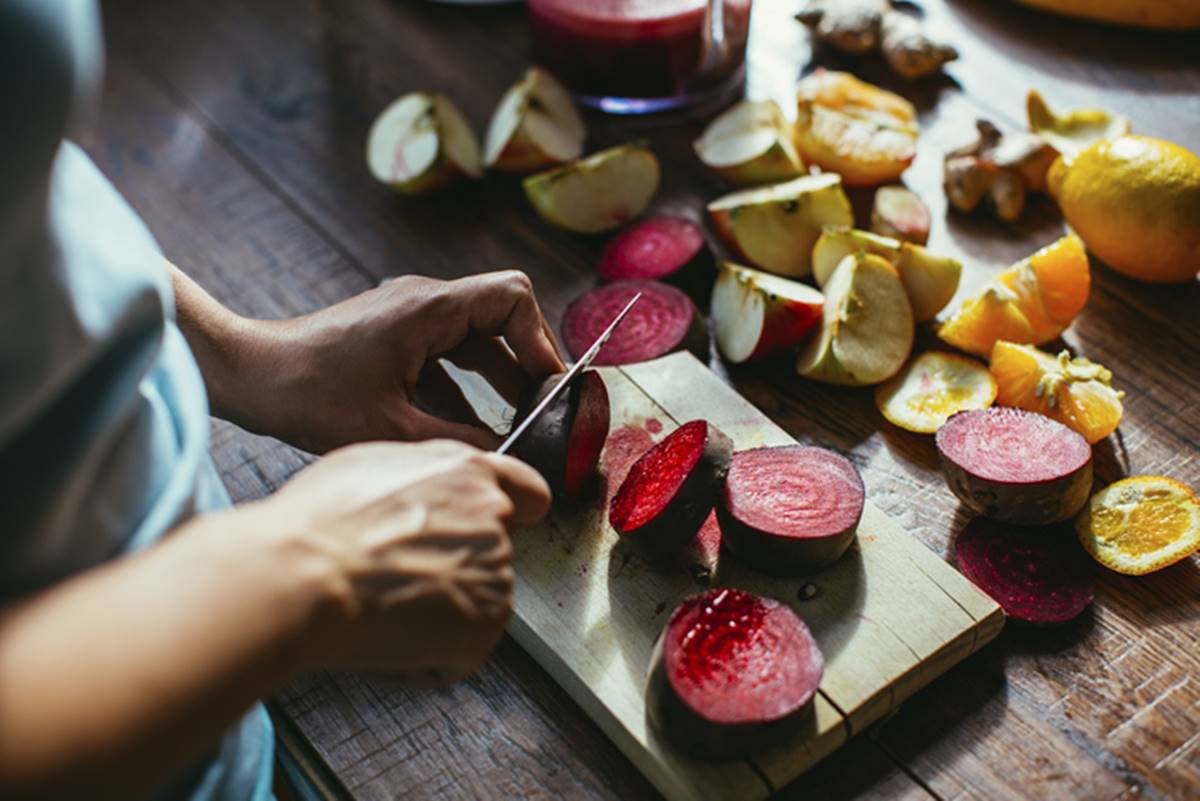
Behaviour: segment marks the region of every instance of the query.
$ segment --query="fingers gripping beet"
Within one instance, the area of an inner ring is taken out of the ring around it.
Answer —
[[[610,428],[610,407],[606,387],[600,374],[592,369],[580,374],[574,385],[551,406],[515,444],[513,453],[538,471],[549,483],[557,498],[570,502],[577,499],[594,473]],[[519,402],[516,419],[521,420],[541,401],[562,378],[561,373],[547,379]]]
[[[794,445],[759,448],[734,454],[718,508],[723,541],[742,560],[761,571],[779,575],[793,575],[811,572],[837,560],[851,544],[864,508],[865,488],[856,468],[846,457],[822,448]]]
[[[963,575],[996,601],[1010,618],[1032,623],[1049,624],[1066,622],[1078,616],[1092,603],[1094,596],[1093,566],[1078,542],[1071,526],[1023,527],[976,517],[955,539],[956,562]]]
[[[943,473],[950,488],[963,504],[976,513],[1000,520],[1029,525],[1045,524],[1072,518],[1088,500],[1093,476],[1092,451],[1086,440],[1078,433],[1064,425],[1036,413],[1008,407],[993,407],[955,414],[937,431],[936,438]]]
[[[566,310],[562,322],[563,341],[572,358],[579,359],[635,294],[641,291],[642,297],[614,332],[595,360],[596,365],[618,365],[654,359],[677,350],[688,349],[704,361],[708,354],[708,336],[707,329],[695,305],[684,292],[674,287],[651,281],[621,281],[593,289],[573,301]]]
[[[707,246],[702,229],[692,221],[671,217],[650,217],[632,223],[610,241],[601,255],[598,265],[598,275],[602,281],[609,282],[628,280],[655,280],[669,282],[695,297],[704,297],[715,278],[713,258]]]
[[[732,453],[732,441],[718,429],[705,421],[695,420],[681,426],[645,453],[630,469],[610,504],[610,522],[618,533],[634,542],[649,561],[662,564],[675,555],[694,538],[713,508],[715,499],[729,466]]]
[[[823,656],[807,627],[791,609],[780,602],[734,589],[715,589],[686,600],[675,610],[654,647],[646,692],[648,719],[659,736],[684,752],[700,757],[733,758],[766,748],[798,732],[811,715],[813,701],[823,670]]]

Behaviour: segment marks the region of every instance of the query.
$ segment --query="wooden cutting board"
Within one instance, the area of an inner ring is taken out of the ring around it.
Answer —
[[[792,443],[793,439],[689,354],[680,353],[642,364],[602,369],[612,405],[612,430],[601,461],[602,483],[585,509],[554,513],[540,525],[515,536],[515,615],[509,630],[668,799],[762,799],[789,782],[1000,632],[1004,616],[997,605],[891,519],[868,502],[853,547],[837,564],[816,575],[797,579],[766,578],[724,556],[715,584],[739,587],[788,602],[809,625],[827,662],[810,729],[787,744],[747,759],[721,763],[692,761],[673,752],[647,730],[642,688],[653,643],[679,600],[706,588],[682,569],[675,576],[652,571],[622,544],[607,521],[606,502],[634,460],[650,445],[684,422],[701,417],[723,429],[739,448]],[[468,374],[453,372],[480,419],[502,431],[512,422],[512,408]]]

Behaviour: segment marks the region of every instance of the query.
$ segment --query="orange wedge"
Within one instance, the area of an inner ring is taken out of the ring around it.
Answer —
[[[926,352],[912,360],[900,373],[877,388],[875,395],[876,405],[887,420],[904,429],[919,433],[935,433],[951,415],[960,411],[985,408],[991,405],[997,394],[997,384],[984,365],[968,357],[942,352]]]
[[[1155,476],[1135,476],[1115,482],[1094,495],[1075,522],[1080,541],[1091,556],[1111,570],[1130,575],[1141,575],[1161,569],[1184,559],[1200,550],[1200,500],[1188,486],[1168,478]]]
[[[996,341],[1003,340],[1020,344],[1038,344],[1055,339],[1067,328],[1086,302],[1090,286],[1090,271],[1083,243],[1075,236],[1068,234],[1002,272],[986,285],[980,295],[967,300],[940,328],[939,335],[944,341],[967,352],[983,356],[989,355]]]
[[[1033,347],[999,340],[992,349],[990,370],[998,385],[997,405],[1015,407],[1039,413],[1063,423],[1083,435],[1091,445],[1113,433],[1123,416],[1122,393],[1111,387],[1112,373],[1103,366],[1081,357],[1072,359],[1067,351],[1060,352],[1057,357]]]

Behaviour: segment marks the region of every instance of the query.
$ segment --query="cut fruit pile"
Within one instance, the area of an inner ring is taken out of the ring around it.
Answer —
[[[1076,522],[1078,536],[1085,549],[1099,562],[1112,570],[1129,575],[1141,575],[1161,569],[1184,559],[1200,550],[1200,500],[1189,487],[1171,479],[1157,476],[1136,476],[1115,482],[1094,495]]]
[[[821,321],[824,298],[820,292],[804,284],[725,261],[720,267],[711,302],[711,310],[717,346],[724,358],[734,364],[761,359],[789,350],[799,344],[814,331]]]
[[[1083,358],[1072,358],[1065,349],[1056,357],[1030,346],[998,341],[992,351],[990,369],[998,387],[997,404],[1034,411],[1056,420],[1079,432],[1091,445],[1102,440],[1116,429],[1122,417],[1122,392],[1112,389],[1112,373],[1102,366]]]
[[[940,328],[939,335],[945,342],[975,355],[988,356],[997,341],[1002,340],[1019,344],[1039,344],[1053,340],[1062,334],[1086,303],[1090,287],[1090,272],[1082,241],[1070,234],[1043,248],[999,274],[975,297],[967,300]]]
[[[705,359],[708,351],[708,333],[696,306],[682,290],[662,283],[647,281],[622,281],[598,287],[579,297],[567,307],[562,319],[562,340],[573,359],[579,359],[633,297],[640,292],[642,296],[599,352],[594,362],[597,366],[626,364],[653,359],[678,350],[686,349]]]
[[[819,69],[799,82],[797,90],[796,142],[802,156],[807,162],[841,175],[846,187],[872,186],[896,180],[915,158],[918,129],[915,107],[902,97],[862,81],[847,73]]]
[[[713,120],[693,146],[699,159],[725,181],[736,186],[746,186],[791,180],[804,174],[804,165],[793,144],[791,127],[774,101],[739,102]]]
[[[1094,580],[1091,565],[1079,548],[1068,526],[1025,528],[977,517],[955,539],[956,559],[960,572],[999,604],[1010,618],[1036,624],[1053,624],[1064,623],[1078,616],[1094,601]]]
[[[918,433],[935,433],[956,412],[988,408],[996,397],[997,385],[986,367],[972,359],[950,353],[926,352],[910,361],[901,373],[878,387],[875,394],[876,405],[887,420],[896,426]]]

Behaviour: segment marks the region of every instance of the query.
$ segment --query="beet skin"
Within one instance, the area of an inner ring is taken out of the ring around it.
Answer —
[[[744,756],[776,744],[800,732],[811,719],[814,698],[823,672],[823,656],[807,627],[791,608],[777,601],[734,589],[715,589],[685,600],[673,613],[655,645],[647,681],[646,704],[649,725],[662,739],[689,755],[704,758],[726,759]]]
[[[549,483],[556,499],[571,502],[577,499],[594,473],[610,428],[610,406],[605,384],[598,371],[586,370],[579,375],[574,384],[514,443],[513,454],[537,470]],[[520,400],[515,419],[520,422],[557,384],[563,376],[559,374],[548,378]]]

